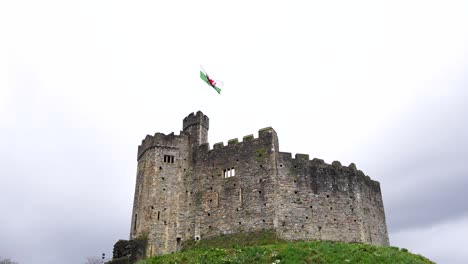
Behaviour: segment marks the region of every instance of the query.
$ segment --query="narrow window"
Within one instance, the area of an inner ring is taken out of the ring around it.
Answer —
[[[134,231],[136,231],[137,225],[137,214],[135,214],[134,223]]]
[[[160,211],[158,211],[157,215],[157,219],[159,222],[160,218]]]
[[[233,168],[231,168],[232,176],[235,176],[235,169]]]
[[[243,191],[241,187],[239,190],[239,199],[240,205],[242,208],[243,199],[242,195],[242,191]]]

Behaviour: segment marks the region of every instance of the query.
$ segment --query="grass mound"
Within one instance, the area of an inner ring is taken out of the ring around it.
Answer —
[[[433,262],[420,255],[416,255],[409,252],[405,249],[400,249],[396,247],[383,247],[364,244],[331,242],[324,241],[294,242],[289,242],[277,240],[273,233],[265,233],[263,234],[239,234],[220,237],[210,240],[187,244],[185,249],[180,252],[151,258],[138,262],[138,264],[172,264],[176,263],[183,264],[238,264],[245,263],[252,264],[257,263],[280,264],[317,263],[339,263],[372,264],[380,263],[385,264],[403,263],[414,264],[428,264]],[[253,240],[241,240],[247,237],[253,236]]]

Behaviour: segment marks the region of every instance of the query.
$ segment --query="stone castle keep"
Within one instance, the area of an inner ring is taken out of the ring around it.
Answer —
[[[378,182],[372,180],[352,164],[343,167],[337,160],[330,165],[319,159],[310,160],[308,155],[297,153],[293,159],[291,153],[280,152],[277,134],[271,127],[259,130],[257,139],[252,135],[245,136],[240,143],[237,138],[229,140],[227,146],[222,143],[216,143],[211,150],[208,141],[209,118],[200,111],[183,119],[183,131],[178,135],[157,133],[153,136],[147,135],[138,148],[138,165],[130,235],[131,239],[147,236],[146,256],[153,256],[178,251],[183,241],[200,240],[225,234],[266,230],[274,231],[278,237],[289,240],[325,240],[368,243],[378,245],[388,245],[389,243],[380,186]]]

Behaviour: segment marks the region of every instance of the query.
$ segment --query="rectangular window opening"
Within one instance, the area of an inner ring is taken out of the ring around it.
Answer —
[[[224,169],[223,172],[224,178],[228,178],[236,176],[235,175],[235,168],[227,168],[229,169]]]
[[[166,163],[174,163],[174,156],[168,155],[164,155],[163,162]]]

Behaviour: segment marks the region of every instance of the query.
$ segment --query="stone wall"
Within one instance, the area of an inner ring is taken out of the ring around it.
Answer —
[[[380,245],[388,245],[388,236],[386,231],[385,218],[379,184],[357,170],[354,163],[347,167],[336,161],[329,165],[318,159],[309,160],[308,155],[298,154],[293,159],[290,153],[280,153],[278,171],[280,195],[279,204],[277,213],[279,221],[278,233],[280,237],[290,240],[302,239],[307,240],[313,239],[368,243]],[[373,234],[369,235],[369,230],[372,230]]]
[[[193,169],[187,185],[188,196],[187,203],[188,210],[186,214],[190,219],[190,227],[186,231],[186,239],[201,239],[218,235],[242,232],[251,232],[266,229],[273,229],[276,192],[274,186],[276,172],[275,163],[277,151],[277,142],[276,133],[271,129],[259,131],[259,137],[247,136],[242,143],[236,139],[230,140],[226,147],[221,143],[215,144],[213,149],[209,150],[207,145],[203,145],[198,148],[196,156],[193,162]],[[228,177],[230,173],[236,172],[234,176]]]

